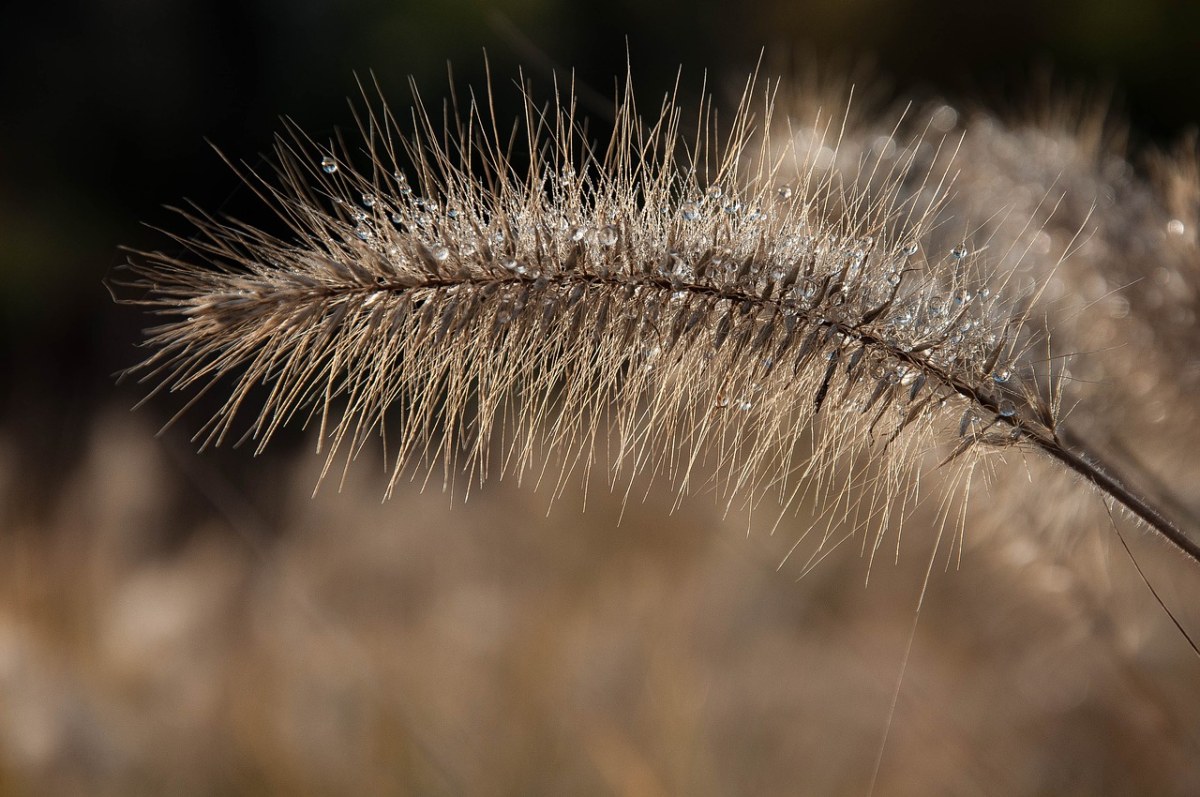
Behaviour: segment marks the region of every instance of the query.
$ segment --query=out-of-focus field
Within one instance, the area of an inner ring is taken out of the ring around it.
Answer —
[[[568,493],[546,514],[546,493],[501,481],[454,504],[439,489],[410,486],[381,504],[382,478],[361,462],[339,494],[331,480],[311,499],[321,460],[308,451],[252,463],[248,453],[196,456],[177,433],[157,440],[145,418],[118,410],[98,414],[81,443],[82,456],[40,506],[20,498],[27,486],[12,444],[0,445],[0,490],[9,509],[0,543],[0,794],[812,794],[864,794],[882,747],[876,794],[1191,794],[1200,789],[1200,662],[1150,596],[1111,531],[1099,529],[1054,543],[1022,533],[967,535],[965,553],[947,567],[943,540],[895,705],[890,711],[934,537],[910,525],[895,564],[893,540],[868,574],[856,540],[837,549],[801,580],[802,556],[777,567],[797,537],[790,519],[772,536],[767,518],[721,517],[711,498],[693,497],[673,514],[663,493],[626,508],[602,490]],[[1150,539],[1134,537],[1130,544],[1153,582],[1194,634],[1200,590],[1194,569]]]

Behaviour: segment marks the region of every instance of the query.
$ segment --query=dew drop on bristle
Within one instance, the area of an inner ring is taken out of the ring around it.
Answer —
[[[683,203],[680,207],[680,212],[684,220],[689,221],[693,221],[697,219],[699,215],[698,208],[695,202],[688,201]]]
[[[916,254],[918,250],[918,243],[912,242],[907,245],[902,251],[906,257],[910,257]]]
[[[1014,402],[1008,399],[1004,399],[999,402],[997,411],[1000,417],[1009,418],[1013,417],[1016,413],[1016,408]]]
[[[718,185],[712,185],[707,190],[707,196],[712,199],[719,199],[723,194],[723,188]]]
[[[778,195],[779,199],[785,201],[789,199],[793,196],[793,189],[788,186],[783,186],[778,189]]]
[[[618,232],[616,226],[612,225],[608,225],[597,232],[597,242],[603,246],[612,246],[616,244],[618,240]]]
[[[449,255],[449,251],[447,247],[440,245],[436,245],[430,250],[434,259],[438,261],[444,261],[448,259]]]
[[[377,201],[375,195],[367,193],[363,193],[361,200],[363,206],[369,209],[374,207]]]
[[[956,260],[961,260],[967,257],[970,252],[969,248],[964,243],[952,249],[950,255]]]
[[[979,418],[974,408],[968,408],[964,413],[960,421],[959,432],[959,437],[965,437],[974,425],[978,424]]]
[[[339,167],[336,160],[330,156],[326,156],[321,159],[320,165],[322,170],[327,174],[333,174],[337,172]]]

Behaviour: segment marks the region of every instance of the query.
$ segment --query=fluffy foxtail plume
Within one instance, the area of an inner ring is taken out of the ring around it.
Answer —
[[[509,130],[481,103],[447,107],[437,124],[418,99],[410,125],[397,123],[386,106],[368,108],[360,120],[362,141],[352,148],[316,142],[297,132],[279,140],[274,175],[245,177],[291,229],[285,237],[186,211],[192,230],[175,238],[189,254],[141,253],[131,263],[135,303],[164,318],[148,332],[149,357],[131,372],[158,387],[200,395],[222,384],[226,401],[196,435],[203,445],[252,439],[260,449],[285,422],[313,424],[330,468],[382,435],[394,487],[400,478],[438,476],[450,487],[510,473],[559,491],[568,480],[601,478],[626,492],[662,478],[679,495],[710,487],[726,500],[812,507],[825,531],[874,529],[876,543],[925,497],[918,486],[929,467],[969,469],[982,455],[1019,448],[1056,460],[1199,560],[1200,548],[1074,441],[1060,422],[1064,382],[1046,362],[1048,319],[1032,316],[1039,291],[988,281],[990,251],[975,252],[969,239],[948,251],[929,249],[954,173],[916,165],[917,144],[954,150],[956,140],[894,141],[900,156],[859,163],[866,181],[827,167],[838,146],[837,123],[780,138],[770,86],[758,96],[752,81],[731,124],[719,130],[707,103],[687,115],[668,96],[653,121],[642,121],[627,85],[611,140],[597,146],[584,134],[569,92],[540,107],[527,97],[523,124]],[[947,501],[941,519],[955,522]]]

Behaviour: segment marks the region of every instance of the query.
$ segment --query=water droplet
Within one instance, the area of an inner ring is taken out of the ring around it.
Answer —
[[[915,242],[911,242],[902,250],[904,255],[910,257],[916,254],[918,250],[918,244]]]
[[[451,208],[446,211],[446,215],[452,220],[457,220],[460,215],[460,211],[456,208]]]
[[[707,190],[707,196],[712,199],[719,199],[723,194],[723,188],[719,185],[711,185]]]
[[[894,271],[887,274],[886,279],[889,285],[894,286],[898,285],[901,281],[901,277],[900,273]]]
[[[581,241],[587,235],[588,227],[580,225],[573,228],[569,236],[571,241],[576,242]]]
[[[964,437],[973,426],[979,423],[980,418],[972,407],[968,407],[965,411],[960,421],[959,436]]]
[[[393,173],[394,178],[398,183],[405,184],[408,180],[407,175],[403,172],[398,170]]]
[[[964,242],[951,250],[950,255],[956,260],[962,260],[971,252]]]
[[[737,214],[742,208],[742,204],[735,199],[724,206],[725,213],[732,215]]]
[[[793,195],[793,189],[788,186],[783,186],[778,189],[778,196],[780,200],[786,200],[790,199]]]
[[[1008,399],[1004,399],[999,402],[997,411],[1000,417],[1009,418],[1013,417],[1016,413],[1016,408],[1014,402]]]
[[[1010,368],[1005,367],[997,370],[992,374],[993,381],[999,384],[1008,382],[1012,377],[1012,372]]]
[[[979,290],[978,295],[980,298],[985,300],[989,298],[991,294],[991,291],[989,287],[984,286]]]
[[[598,231],[597,236],[598,243],[603,246],[612,246],[616,244],[618,239],[618,231],[615,225],[608,225]]]
[[[362,194],[362,202],[363,206],[369,209],[375,206],[377,199],[375,195],[367,193]]]
[[[403,216],[399,212],[395,212],[391,214],[390,219],[394,224],[399,225],[403,223]]]
[[[449,252],[448,248],[442,245],[432,246],[431,253],[434,258],[439,261],[443,261],[447,260],[449,256]]]
[[[716,397],[714,401],[714,405],[719,408],[726,408],[729,404],[729,400],[728,396],[724,394],[721,394]]]
[[[973,300],[974,296],[970,290],[966,289],[959,289],[954,293],[953,297],[954,305],[959,306],[970,303]]]
[[[357,237],[362,240],[366,241],[372,239],[372,234],[370,230],[363,227],[357,227],[354,232]]]
[[[1172,235],[1180,236],[1184,234],[1186,229],[1182,220],[1178,219],[1173,219],[1167,223],[1167,232]]]
[[[746,221],[753,222],[763,220],[767,218],[767,214],[763,212],[758,208],[756,208],[746,215]]]
[[[563,166],[561,172],[563,178],[567,180],[573,180],[576,176],[576,172],[572,165],[568,164]]]
[[[680,206],[680,212],[685,221],[693,221],[697,219],[699,215],[698,207],[695,202],[687,201]]]
[[[746,412],[752,409],[753,405],[751,401],[743,399],[738,405],[738,409],[743,412]]]

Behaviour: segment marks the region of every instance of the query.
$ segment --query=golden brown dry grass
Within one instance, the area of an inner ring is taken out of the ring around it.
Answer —
[[[864,793],[883,734],[933,540],[910,533],[898,565],[876,563],[866,585],[867,562],[844,546],[800,581],[796,563],[775,569],[795,538],[734,517],[722,523],[711,501],[691,500],[672,516],[662,494],[623,510],[621,497],[595,490],[582,516],[574,489],[546,516],[547,495],[500,481],[452,509],[446,496],[404,485],[389,503],[378,502],[383,477],[356,470],[344,491],[308,496],[320,465],[310,454],[269,463],[237,486],[176,437],[159,446],[147,425],[118,410],[97,420],[82,467],[68,479],[57,509],[41,526],[8,529],[0,601],[0,736],[5,794],[340,793],[601,794]],[[961,568],[934,571],[881,766],[876,793],[1083,794],[1187,794],[1199,784],[1194,759],[1200,695],[1195,660],[1109,536],[1096,531],[1060,549],[1015,524],[998,534],[970,532]],[[1161,546],[1133,541],[1140,560],[1188,623],[1197,584]],[[20,479],[5,471],[5,490]]]
[[[1015,122],[948,107],[854,113],[831,127],[808,96],[769,141],[752,133],[746,104],[730,144],[702,136],[679,148],[674,110],[644,128],[626,105],[613,150],[588,149],[566,116],[529,106],[531,171],[511,170],[507,144],[483,115],[444,140],[425,118],[407,145],[377,119],[365,120],[370,168],[352,172],[353,154],[295,137],[281,145],[281,190],[262,185],[297,237],[286,241],[205,218],[179,241],[215,269],[171,253],[139,259],[142,299],[167,314],[146,371],[186,390],[229,377],[203,438],[216,443],[251,402],[250,435],[263,445],[287,420],[311,419],[331,457],[275,456],[236,469],[117,412],[96,417],[82,465],[67,475],[52,511],[6,516],[0,597],[0,788],[8,793],[855,794],[1005,794],[1190,793],[1200,788],[1197,660],[1130,562],[1122,538],[1186,629],[1196,629],[1197,573],[1048,457],[1086,438],[1150,502],[1185,520],[1200,513],[1194,479],[1198,196],[1195,143],[1139,166],[1111,124],[1050,115]],[[360,464],[309,495],[339,453],[355,454],[388,427],[386,471]],[[0,445],[0,495],[17,496],[24,484]],[[411,184],[392,175],[404,147],[419,166]]]

